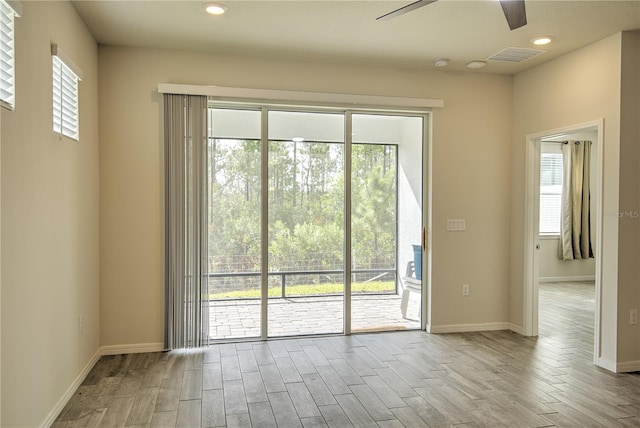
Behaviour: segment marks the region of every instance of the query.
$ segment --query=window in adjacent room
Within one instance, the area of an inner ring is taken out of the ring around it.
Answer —
[[[15,103],[15,56],[14,33],[14,18],[19,15],[19,10],[15,8],[21,4],[17,3],[11,5],[4,0],[0,0],[0,96],[0,105],[5,108],[13,110]]]
[[[561,202],[563,178],[563,160],[561,146],[563,145],[556,143],[542,143],[541,148],[540,183],[540,235],[559,235],[561,222]]]
[[[52,44],[53,72],[53,131],[61,135],[63,135],[77,141],[79,140],[79,93],[78,89],[81,78],[81,72],[70,60],[66,58],[55,44]]]

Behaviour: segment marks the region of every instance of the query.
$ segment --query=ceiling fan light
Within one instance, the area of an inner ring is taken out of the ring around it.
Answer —
[[[224,14],[227,10],[228,9],[225,5],[218,3],[209,3],[205,5],[205,11],[210,14],[215,15],[220,15]]]
[[[433,61],[435,66],[440,68],[445,67],[449,65],[449,58],[440,58]]]
[[[474,60],[475,61],[471,61],[466,64],[467,68],[474,69],[478,69],[483,67],[487,65],[486,61]]]
[[[531,40],[534,45],[539,45],[537,46],[546,45],[550,43],[554,40],[554,36],[540,36]]]

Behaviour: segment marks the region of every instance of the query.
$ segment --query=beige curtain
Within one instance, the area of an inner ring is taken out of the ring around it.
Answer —
[[[563,181],[562,198],[561,231],[559,243],[559,258],[563,260],[585,259],[593,257],[590,232],[590,193],[591,141],[571,141],[563,145]]]
[[[164,94],[165,169],[165,257],[165,349],[196,347],[206,344],[208,332],[208,311],[204,297],[207,292],[207,179],[207,97],[193,96]]]

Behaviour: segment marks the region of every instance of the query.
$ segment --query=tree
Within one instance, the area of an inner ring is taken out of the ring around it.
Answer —
[[[269,240],[269,270],[274,271],[299,270],[333,270],[342,268],[343,258],[344,214],[344,145],[339,143],[270,141],[268,154]],[[209,144],[209,220],[209,270],[216,272],[256,272],[260,271],[261,185],[261,144],[259,140],[210,139]],[[352,251],[355,268],[394,268],[396,237],[396,165],[397,147],[390,145],[353,144],[352,149]]]

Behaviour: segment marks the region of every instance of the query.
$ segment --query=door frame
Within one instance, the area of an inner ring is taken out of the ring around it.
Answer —
[[[597,153],[595,186],[596,192],[595,210],[597,215],[595,221],[595,314],[594,337],[594,364],[597,364],[601,353],[602,274],[602,237],[604,212],[602,194],[603,188],[604,128],[604,119],[596,120],[526,135],[525,166],[525,200],[524,223],[525,236],[524,243],[524,282],[523,305],[523,333],[528,336],[538,336],[539,244],[539,207],[540,185],[540,140],[563,134],[572,133],[589,130],[597,132],[596,153]]]
[[[340,113],[344,115],[345,123],[345,138],[344,171],[345,177],[351,177],[352,115],[365,114],[387,116],[398,116],[419,117],[423,120],[422,143],[421,155],[422,159],[422,185],[421,206],[422,216],[421,223],[422,261],[421,312],[420,329],[424,331],[430,326],[431,278],[431,236],[432,182],[431,178],[432,164],[432,133],[433,114],[431,110],[419,108],[364,106],[349,108],[343,105],[293,105],[289,102],[279,102],[274,100],[210,99],[215,107],[259,111],[261,115],[261,170],[260,174],[262,183],[268,182],[268,159],[269,111],[284,111],[314,113]],[[271,337],[268,333],[268,218],[269,209],[267,186],[261,185],[261,257],[260,340],[280,339],[287,336]],[[352,335],[351,327],[351,180],[345,179],[345,218],[343,243],[344,249],[344,266],[343,335]]]
[[[421,318],[421,330],[427,331],[431,323],[431,295],[432,289],[431,285],[432,263],[432,172],[433,122],[433,114],[430,112],[425,114],[423,126],[422,173],[422,235],[421,239],[422,251],[422,276],[421,305],[422,309]]]
[[[345,109],[345,142],[347,150],[345,150],[345,176],[351,176],[352,116],[361,114],[387,116],[420,117],[423,122],[422,136],[421,165],[421,215],[422,277],[420,301],[421,309],[420,330],[426,331],[431,322],[430,314],[431,290],[431,229],[432,207],[432,181],[431,177],[432,161],[433,112],[429,110],[412,110],[393,108],[379,108],[363,109]],[[343,335],[351,335],[351,252],[345,250],[345,277],[349,268],[349,275],[345,278],[344,323]],[[345,196],[349,195],[347,204],[345,200],[345,243],[350,249],[351,235],[351,180],[345,180],[346,187]],[[402,266],[396,266],[396,282],[399,282]],[[348,230],[348,242],[346,240]]]
[[[403,107],[392,104],[349,106],[339,103],[333,104],[295,103],[273,99],[262,99],[209,96],[209,100],[217,107],[244,110],[260,111],[261,130],[260,134],[262,155],[260,169],[262,183],[268,182],[269,112],[273,110],[310,113],[339,113],[344,115],[345,121],[345,167],[344,171],[345,177],[351,177],[352,116],[358,114],[421,117],[423,121],[422,144],[422,169],[421,173],[422,187],[421,203],[422,213],[421,225],[422,239],[422,281],[420,329],[424,331],[430,326],[431,278],[431,220],[432,182],[431,178],[432,162],[433,112],[427,107]],[[268,187],[263,185],[261,189],[261,259],[260,336],[254,337],[261,340],[280,339],[287,336],[271,337],[268,333],[269,318],[268,313],[268,212]],[[345,223],[343,244],[345,249],[344,254],[344,321],[342,334],[351,335],[351,251],[347,251],[351,246],[351,180],[345,180]],[[381,97],[394,101],[395,97]],[[273,91],[280,93],[289,93],[286,91]]]

